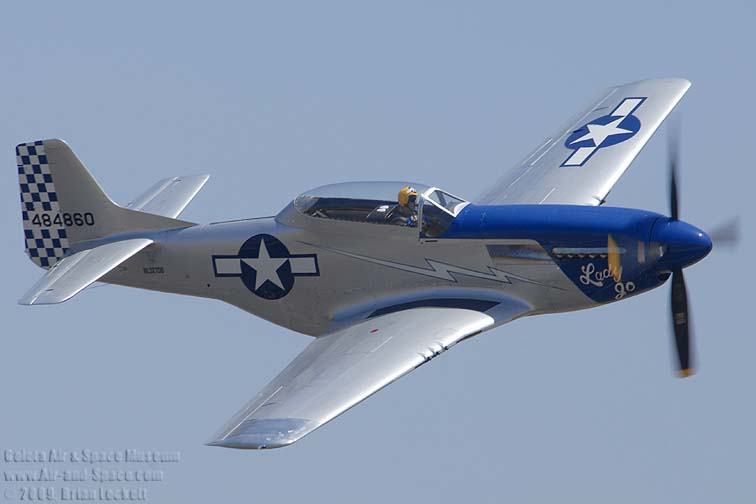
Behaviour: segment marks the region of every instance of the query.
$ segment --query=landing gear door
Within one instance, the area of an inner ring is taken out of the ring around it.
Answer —
[[[419,238],[421,242],[436,242],[447,230],[458,213],[469,203],[457,197],[443,191],[434,187],[427,190],[418,197],[418,220]]]

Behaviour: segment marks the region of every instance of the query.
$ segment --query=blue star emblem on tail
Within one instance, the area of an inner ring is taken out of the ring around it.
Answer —
[[[582,166],[600,149],[621,143],[631,138],[640,130],[641,124],[639,119],[633,114],[647,98],[645,97],[630,97],[625,99],[607,115],[594,119],[572,132],[565,142],[565,146],[573,151],[570,155],[560,166],[565,167],[577,167]]]
[[[216,277],[239,277],[247,288],[256,295],[262,298],[272,300],[279,299],[287,295],[292,290],[296,276],[319,276],[319,268],[316,254],[290,254],[288,248],[279,240],[270,234],[259,234],[250,238],[243,243],[237,255],[212,255],[214,273]]]

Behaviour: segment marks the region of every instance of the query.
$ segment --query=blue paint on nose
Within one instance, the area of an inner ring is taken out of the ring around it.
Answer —
[[[712,250],[712,241],[706,233],[694,226],[682,221],[660,220],[654,225],[650,241],[662,244],[665,249],[664,255],[659,262],[660,266],[671,269],[684,268],[697,262],[706,256]]]

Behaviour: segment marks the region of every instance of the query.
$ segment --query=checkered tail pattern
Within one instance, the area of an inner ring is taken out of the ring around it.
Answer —
[[[16,151],[22,210],[22,218],[25,237],[26,252],[34,263],[43,268],[49,268],[62,258],[69,248],[69,242],[65,226],[61,219],[60,206],[46,155],[43,140],[17,145]]]

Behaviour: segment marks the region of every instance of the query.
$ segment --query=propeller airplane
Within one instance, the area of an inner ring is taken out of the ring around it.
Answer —
[[[710,235],[679,218],[677,137],[672,135],[669,164],[670,216],[643,210],[603,206],[607,194],[690,86],[688,80],[665,77],[609,88],[562,130],[556,132],[472,202],[433,186],[404,182],[357,182],[326,185],[299,195],[275,216],[204,224],[182,221],[178,216],[207,181],[207,176],[180,176],[162,180],[124,207],[109,199],[66,143],[60,140],[33,141],[16,146],[26,250],[30,259],[47,272],[19,302],[35,305],[65,302],[94,281],[221,300],[279,325],[314,338],[292,362],[219,430],[208,445],[253,449],[283,447],[294,442],[457,343],[521,317],[591,308],[624,299],[661,286],[671,277],[671,318],[680,376],[689,376],[694,370],[684,269],[704,258],[713,249]],[[724,244],[737,240],[737,222],[711,234]]]

